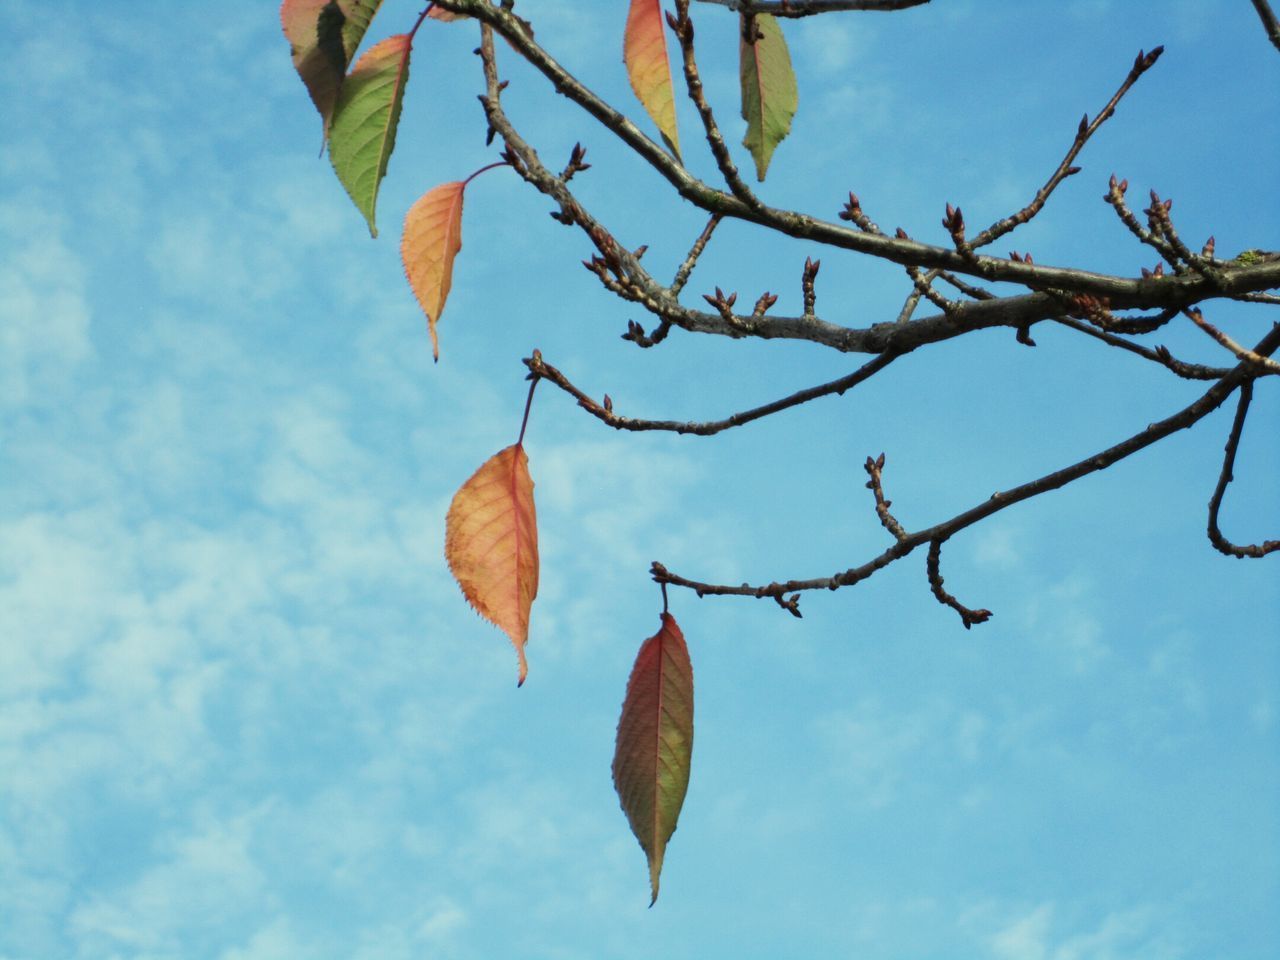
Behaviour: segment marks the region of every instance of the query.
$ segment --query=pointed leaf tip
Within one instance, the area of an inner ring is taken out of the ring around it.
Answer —
[[[522,685],[527,675],[526,646],[531,606],[538,589],[539,567],[533,485],[524,448],[518,443],[501,450],[482,465],[456,492],[446,517],[445,559],[469,603],[480,615],[504,631],[516,649],[519,662],[518,685]]]
[[[376,200],[393,149],[409,70],[411,38],[406,34],[386,38],[363,54],[343,84],[335,107],[330,128],[330,158],[338,178],[367,221],[372,236],[376,237]]]
[[[630,676],[619,722],[612,773],[624,813],[649,862],[652,904],[656,902],[666,845],[675,830],[689,782],[694,727],[693,710],[693,674],[687,646],[675,618],[664,611],[659,632],[642,643]]]
[[[632,88],[643,106],[658,128],[665,142],[679,160],[680,154],[673,85],[663,26],[664,20],[659,0],[631,0],[624,35],[624,61]]]
[[[742,98],[742,115],[748,125],[743,142],[754,158],[758,180],[763,182],[775,148],[790,132],[791,122],[798,105],[798,89],[785,39],[775,18],[767,14],[756,14],[755,19],[758,36],[753,45],[740,38],[740,74]]]
[[[438,186],[424,194],[411,208],[406,216],[401,245],[401,254],[406,276],[417,300],[426,315],[435,360],[440,359],[437,326],[451,287],[454,260],[461,247],[461,224],[465,181],[455,181]]]

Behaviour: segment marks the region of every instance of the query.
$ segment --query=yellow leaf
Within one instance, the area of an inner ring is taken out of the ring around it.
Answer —
[[[660,0],[631,0],[624,37],[624,60],[632,88],[659,130],[663,138],[676,157],[680,157],[677,123],[670,66],[667,53]]]
[[[450,291],[454,258],[461,248],[461,222],[465,181],[455,181],[438,186],[424,194],[411,208],[406,216],[401,246],[402,258],[407,279],[427,318],[435,360],[439,358],[438,337],[436,327]]]
[[[531,606],[537,592],[539,571],[535,506],[527,457],[520,443],[502,449],[482,465],[455,494],[446,519],[445,557],[468,602],[480,615],[505,631],[516,649],[519,660],[518,684],[523,684],[528,671],[525,654]]]

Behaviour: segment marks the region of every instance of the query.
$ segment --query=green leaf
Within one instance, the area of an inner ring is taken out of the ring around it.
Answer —
[[[366,219],[372,236],[377,237],[375,212],[378,192],[394,147],[397,127],[409,72],[411,37],[405,34],[391,37],[380,42],[362,56],[344,83],[336,105],[330,130],[330,159],[340,181]]]
[[[283,0],[280,12],[283,30],[290,44],[293,63],[323,121],[326,137],[347,68],[382,0]]]
[[[766,14],[756,14],[755,19],[757,38],[753,45],[740,37],[740,74],[742,94],[742,115],[748,125],[743,144],[751,153],[755,163],[758,180],[763,182],[775,147],[790,132],[791,122],[798,105],[798,89],[784,37],[775,18]]]
[[[688,649],[679,627],[671,614],[662,613],[660,631],[642,644],[629,679],[617,732],[613,779],[625,815],[649,861],[652,903],[656,901],[666,845],[676,827],[689,782],[693,736],[693,678]]]

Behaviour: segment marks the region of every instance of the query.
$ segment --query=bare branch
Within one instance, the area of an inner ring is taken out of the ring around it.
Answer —
[[[1262,356],[1242,346],[1212,324],[1205,320],[1202,313],[1197,308],[1181,311],[1200,328],[1222,346],[1234,354],[1238,359],[1255,366],[1263,373],[1275,375],[1280,373],[1280,365],[1270,358]]]
[[[1166,348],[1158,347],[1152,350],[1110,333],[1098,329],[1087,323],[1064,317],[1056,318],[1056,322],[1115,347],[1127,351],[1164,366],[1182,378],[1196,380],[1218,380],[1230,373],[1230,368],[1209,367],[1204,365],[1188,363],[1174,358]]]
[[[972,246],[976,248],[984,246],[1009,233],[1018,226],[1027,222],[1039,213],[1052,193],[1062,181],[1078,172],[1079,168],[1073,165],[1076,158],[1094,133],[1114,114],[1116,106],[1128,91],[1145,72],[1152,67],[1163,52],[1163,47],[1158,46],[1149,53],[1139,52],[1126,78],[1101,111],[1089,123],[1086,117],[1079,125],[1075,138],[1063,159],[1043,186],[1039,189],[1030,203],[1016,213],[993,224],[973,239]]]
[[[1226,445],[1224,459],[1216,487],[1209,503],[1208,526],[1208,537],[1215,548],[1224,554],[1239,558],[1259,558],[1269,553],[1280,550],[1280,540],[1265,541],[1260,544],[1240,546],[1228,541],[1221,533],[1218,522],[1219,511],[1228,485],[1233,479],[1234,462],[1252,396],[1253,382],[1246,380],[1241,386],[1236,413]]]
[[[866,487],[872,490],[875,502],[875,509],[881,523],[897,541],[901,542],[907,539],[908,535],[903,527],[890,512],[892,502],[886,498],[883,492],[882,474],[885,463],[885,455],[883,451],[877,458],[867,457],[864,467],[869,477]]]
[[[1267,0],[1252,0],[1255,9],[1271,42],[1280,50],[1280,21],[1270,6]]]
[[[639,432],[660,431],[707,436],[751,422],[822,397],[834,394],[841,395],[885,368],[897,357],[887,352],[872,359],[850,374],[827,383],[808,388],[767,404],[734,414],[719,420],[703,422],[635,419],[614,413],[611,402],[599,403],[573,384],[563,373],[536,354],[523,361],[533,376],[544,378],[575,398],[579,406],[598,419],[615,429]]]
[[[763,13],[782,18],[798,18],[832,12],[869,11],[891,12],[927,4],[931,0],[698,0],[698,2],[720,5],[741,13],[754,14]]]
[[[1241,363],[1188,406],[1119,442],[1080,461],[1004,492],[997,492],[985,501],[943,522],[908,535],[865,563],[828,577],[797,579],[758,586],[715,584],[693,580],[673,573],[660,563],[654,562],[650,572],[656,581],[690,588],[700,596],[727,595],[777,598],[783,594],[820,589],[833,590],[858,583],[924,544],[944,541],[956,533],[1012,505],[1057,489],[1090,474],[1103,470],[1176,432],[1190,427],[1219,407],[1231,393],[1254,376],[1253,363]],[[1267,357],[1280,346],[1280,324],[1263,337],[1253,351]]]
[[[935,539],[930,542],[926,565],[928,578],[932,592],[939,602],[955,610],[960,616],[965,629],[970,629],[973,624],[985,622],[993,616],[992,611],[985,609],[971,609],[959,602],[956,597],[944,589],[944,580],[940,571],[940,553],[944,539]]]
[[[669,288],[672,297],[678,296],[687,282],[698,260],[703,252],[715,229],[722,220],[722,216],[718,214],[712,214],[707,223],[693,245],[685,259],[681,264]]]
[[[667,20],[675,33],[682,53],[682,62],[688,96],[695,106],[703,125],[706,138],[718,168],[734,196],[753,209],[761,207],[761,202],[742,179],[733,161],[705,94],[696,63],[693,41],[694,37],[694,26],[689,14],[689,0],[676,0],[676,16]]]

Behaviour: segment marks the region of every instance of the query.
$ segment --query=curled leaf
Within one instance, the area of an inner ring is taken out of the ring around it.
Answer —
[[[775,17],[765,14],[756,14],[754,19],[757,33],[755,43],[749,43],[740,37],[740,74],[742,98],[742,115],[748,125],[743,142],[754,158],[758,180],[763,181],[774,149],[788,133],[798,105],[798,89],[785,40]]]
[[[366,219],[372,236],[377,237],[375,217],[377,195],[393,149],[409,70],[411,39],[409,35],[396,35],[380,42],[363,54],[341,88],[330,127],[330,159],[340,181]]]
[[[642,644],[629,679],[617,732],[613,779],[624,813],[649,862],[652,902],[657,900],[660,874],[667,843],[676,827],[689,782],[693,733],[693,675],[688,649],[679,626],[670,614],[663,612],[659,632]]]
[[[666,44],[660,0],[631,0],[624,37],[624,61],[632,88],[672,152],[679,158],[680,153],[672,79]]]
[[[505,631],[516,649],[519,661],[518,685],[522,685],[528,672],[524,648],[527,641],[530,610],[538,589],[539,567],[533,485],[524,448],[518,443],[501,450],[482,465],[455,494],[446,518],[445,557],[467,600],[480,615]]]
[[[466,181],[455,181],[438,186],[424,194],[411,208],[406,216],[401,245],[401,254],[406,276],[418,302],[427,316],[434,357],[439,360],[437,324],[450,291],[454,259],[461,248],[461,221]]]
[[[290,44],[293,62],[323,120],[326,136],[347,68],[382,0],[283,0],[280,13],[283,30]]]

